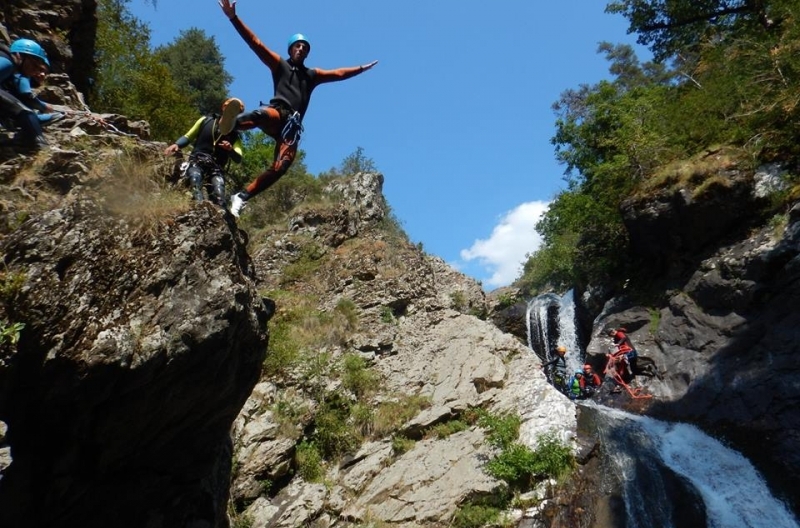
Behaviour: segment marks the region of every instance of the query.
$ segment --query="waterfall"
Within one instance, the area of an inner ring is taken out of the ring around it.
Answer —
[[[800,528],[798,520],[782,501],[772,495],[763,478],[748,459],[691,425],[665,422],[613,409],[590,402],[579,404],[585,425],[600,436],[603,454],[604,478],[602,496],[622,498],[615,525],[626,528],[740,528]],[[571,290],[563,296],[548,294],[536,297],[528,303],[526,318],[529,346],[544,362],[551,358],[553,347],[560,345],[567,347],[568,369],[579,369],[584,357],[577,335],[574,296]]]
[[[567,351],[566,357],[568,373],[581,370],[585,355],[579,342],[576,330],[574,292],[570,290],[561,296],[550,293],[537,296],[528,303],[526,313],[526,322],[528,337],[528,345],[539,357],[544,362],[549,361],[553,356],[553,349],[560,345],[566,347]]]
[[[627,528],[702,526],[714,528],[798,528],[798,521],[783,502],[772,496],[764,480],[748,459],[691,425],[665,422],[599,406],[592,406],[598,411],[594,423],[607,453],[606,469],[615,473],[622,490]]]

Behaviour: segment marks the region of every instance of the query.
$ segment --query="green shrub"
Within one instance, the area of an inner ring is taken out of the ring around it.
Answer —
[[[399,456],[411,450],[415,445],[417,443],[413,440],[401,435],[396,435],[392,437],[391,443],[393,452],[395,456]]]
[[[487,434],[489,442],[492,446],[503,449],[509,447],[518,437],[521,420],[518,416],[512,413],[506,413],[498,415],[491,414],[484,410],[478,410],[478,425],[487,430]]]
[[[487,470],[490,475],[509,484],[514,489],[526,490],[531,488],[538,479],[551,478],[558,479],[570,471],[574,464],[574,458],[570,449],[551,436],[546,435],[541,437],[537,449],[533,450],[523,444],[513,443],[504,448],[498,455],[487,463]]]
[[[426,436],[432,436],[439,439],[444,439],[455,433],[466,430],[469,426],[463,420],[452,420],[445,423],[435,425],[426,432]]]
[[[378,437],[382,437],[396,430],[405,423],[416,415],[422,410],[430,407],[431,403],[429,398],[415,395],[404,396],[395,401],[389,401],[381,402],[375,411],[374,424],[374,430],[373,434]]]
[[[357,354],[346,354],[343,359],[343,370],[342,383],[345,388],[353,392],[358,399],[360,399],[375,392],[379,385],[379,378],[377,374],[369,370],[365,359]]]
[[[451,304],[452,309],[457,311],[462,312],[466,309],[468,305],[465,293],[462,291],[457,291],[450,294]]]
[[[267,376],[274,376],[283,375],[296,364],[300,355],[300,346],[293,336],[293,328],[291,320],[284,320],[277,318],[271,327],[270,332],[268,352],[264,361],[264,374]]]
[[[451,525],[456,528],[478,528],[486,526],[494,526],[496,521],[500,518],[501,510],[497,507],[475,504],[465,504],[458,509],[455,514]]]
[[[327,399],[320,407],[315,418],[315,429],[313,435],[313,439],[323,457],[328,460],[335,459],[354,450],[360,445],[361,439],[349,422],[352,405],[345,395],[338,393],[327,394]]]
[[[391,324],[397,321],[396,320],[392,308],[388,306],[383,306],[381,309],[380,315],[382,323]]]
[[[357,308],[355,303],[351,299],[343,298],[338,301],[335,309],[337,313],[341,315],[346,322],[347,331],[354,332],[357,330],[359,321]]]
[[[320,482],[324,474],[323,458],[320,451],[315,443],[303,441],[297,446],[295,454],[295,462],[298,474],[307,482]]]
[[[0,345],[3,345],[7,343],[14,345],[19,341],[21,335],[21,331],[25,328],[25,323],[9,323],[5,321],[0,321]]]

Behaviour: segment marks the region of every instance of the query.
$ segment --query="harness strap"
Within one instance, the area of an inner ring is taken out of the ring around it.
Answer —
[[[291,146],[292,145],[299,141],[304,130],[302,124],[300,112],[296,111],[289,116],[281,133],[281,136],[286,144]]]

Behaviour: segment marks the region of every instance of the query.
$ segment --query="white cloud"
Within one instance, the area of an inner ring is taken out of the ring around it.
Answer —
[[[549,206],[548,202],[535,201],[523,203],[503,216],[493,230],[490,237],[485,240],[477,239],[470,248],[461,250],[460,257],[467,262],[476,260],[485,271],[492,275],[483,282],[493,287],[498,287],[507,285],[520,276],[522,266],[526,260],[526,255],[535,251],[541,245],[541,237],[534,229],[535,225]]]

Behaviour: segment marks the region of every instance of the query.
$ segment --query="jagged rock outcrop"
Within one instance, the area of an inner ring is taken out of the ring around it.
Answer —
[[[163,144],[146,142],[147,123],[130,121],[122,115],[73,114],[47,129],[51,147],[34,155],[7,147],[0,150],[0,183],[4,190],[0,205],[0,245],[3,260],[0,317],[2,324],[23,323],[19,342],[0,341],[0,526],[228,526],[227,504],[232,453],[229,429],[258,379],[266,352],[268,311],[253,281],[253,266],[245,250],[246,238],[229,216],[207,203],[193,208],[182,188],[166,184],[172,163],[162,158]],[[81,109],[83,99],[66,76],[50,75],[45,95],[51,102]]]
[[[429,430],[463,418],[472,409],[483,408],[498,412],[512,411],[523,419],[520,441],[534,448],[542,434],[551,433],[571,444],[575,439],[575,406],[547,383],[536,356],[515,338],[473,315],[486,313],[486,299],[478,284],[384,227],[386,207],[374,209],[373,204],[383,204],[381,175],[362,173],[338,180],[327,191],[354,199],[336,200],[333,205],[304,205],[286,228],[276,227],[251,238],[259,283],[268,291],[296,288],[328,314],[344,301],[352,302],[358,314],[358,324],[340,344],[332,344],[311,354],[360,354],[380,376],[380,394],[371,404],[375,409],[383,402],[425,399],[427,406],[384,438],[378,436],[330,467],[326,474],[327,488],[304,482],[296,473],[295,449],[304,431],[313,431],[314,415],[322,404],[306,388],[302,377],[267,378],[259,385],[237,421],[234,435],[237,464],[232,485],[232,499],[255,526],[291,527],[314,521],[317,526],[340,526],[344,522],[381,521],[400,527],[447,525],[462,502],[495,493],[502,485],[482,468],[493,452],[486,440],[484,431],[476,426],[443,438],[430,437]],[[293,435],[281,431],[279,408],[289,406],[303,411]],[[398,456],[393,449],[392,435],[416,441],[410,450]],[[295,269],[311,255],[314,272],[301,281],[294,277]],[[276,299],[278,312],[289,309]]]
[[[249,263],[237,230],[210,204],[139,226],[129,218],[114,216],[95,201],[77,195],[71,203],[26,221],[3,241],[5,277],[20,277],[20,284],[4,298],[6,318],[26,324],[17,348],[5,349],[0,366],[0,417],[7,425],[12,461],[0,479],[0,523],[4,526],[222,526],[227,522],[225,509],[230,459],[229,427],[256,383],[266,349],[266,312],[249,276]]]
[[[695,203],[699,211],[669,209],[657,214],[656,209],[642,205],[647,212],[643,225],[635,225],[634,214],[628,217],[634,231],[644,236],[653,225],[660,225],[652,241],[684,240],[678,245],[663,244],[664,251],[678,252],[683,272],[677,273],[675,268],[663,270],[670,279],[661,301],[651,306],[638,305],[626,294],[611,299],[595,323],[595,330],[625,325],[641,354],[653,358],[664,372],[664,381],[650,381],[647,389],[656,396],[646,412],[666,419],[692,422],[726,441],[756,463],[779,495],[787,500],[796,512],[800,509],[800,479],[800,391],[796,382],[800,320],[796,308],[800,299],[800,204],[795,202],[778,231],[773,225],[743,230],[758,218],[743,218],[741,212],[753,211],[757,202],[758,180],[743,177],[734,196],[728,196],[723,209],[714,209],[715,197],[708,203]],[[710,223],[711,238],[704,224],[691,235],[686,219],[714,213],[726,219]],[[596,334],[586,352],[603,354],[611,340]]]

